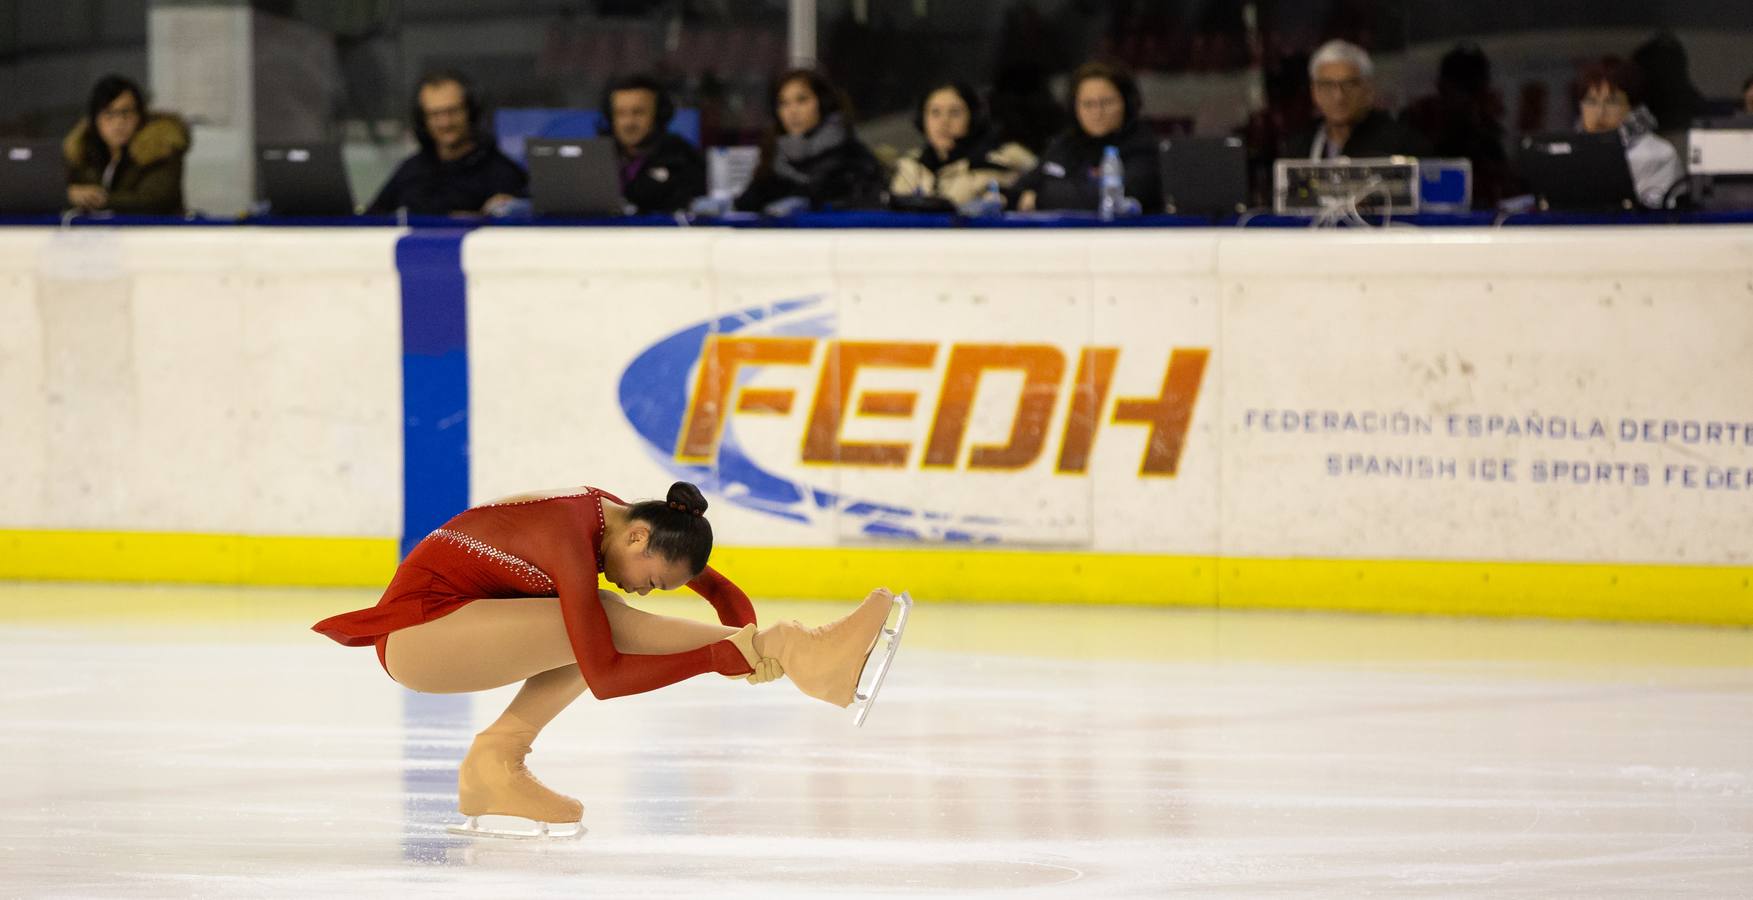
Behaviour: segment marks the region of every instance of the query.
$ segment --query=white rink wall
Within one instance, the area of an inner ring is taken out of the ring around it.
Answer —
[[[739,325],[732,336],[820,332],[806,363],[739,368],[739,389],[789,392],[787,413],[728,413],[725,422],[759,468],[791,483],[908,509],[1001,519],[985,531],[1004,543],[1136,553],[1746,565],[1753,548],[1742,536],[1753,510],[1753,230],[1726,227],[1333,233],[1273,232],[665,233],[479,232],[468,240],[476,498],[581,476],[652,492],[683,471],[671,452],[631,431],[616,390],[632,359],[685,327],[799,298],[814,301],[802,314]],[[951,345],[1051,346],[1064,361],[1039,454],[1020,469],[983,469],[970,465],[971,445],[1004,445],[1024,391],[1020,373],[990,371],[979,384],[966,441],[953,468],[925,463]],[[914,412],[898,419],[845,416],[844,439],[906,446],[905,465],[812,465],[801,452],[821,388],[830,339],[933,346],[929,367],[860,370],[849,403],[876,389],[917,394]],[[1211,350],[1174,477],[1140,475],[1148,429],[1113,421],[1117,401],[1156,395],[1175,347]],[[732,505],[724,530],[743,541],[778,546],[844,545],[870,539],[843,505],[798,504],[802,521]],[[1055,471],[1075,391],[1076,358],[1086,346],[1119,350],[1087,474]],[[892,517],[927,534],[931,525],[918,515]]]
[[[1193,230],[844,231],[487,228],[461,238],[459,279],[467,285],[467,495],[475,501],[534,487],[589,483],[643,498],[681,477],[707,485],[722,545],[755,551],[954,554],[960,568],[992,551],[1015,573],[1118,586],[1103,560],[1193,560],[1176,603],[1216,595],[1224,577],[1198,560],[1307,560],[1722,568],[1742,582],[1753,548],[1753,228],[1729,227],[1408,229],[1344,232]],[[395,541],[404,534],[402,332],[396,229],[167,228],[0,231],[0,527],[22,555],[37,532],[290,535]],[[1753,605],[1693,584],[1704,604]],[[744,565],[776,572],[782,558],[756,555]],[[1055,554],[1074,554],[1078,564],[1048,573]]]
[[[394,230],[192,228],[0,230],[0,403],[6,422],[0,446],[0,528],[284,535],[394,536],[401,518],[400,340]]]

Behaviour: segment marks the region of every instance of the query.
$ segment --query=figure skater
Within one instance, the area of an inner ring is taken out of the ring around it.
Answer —
[[[629,504],[597,488],[520,494],[466,510],[418,543],[401,564],[378,605],[324,619],[312,628],[346,646],[374,646],[389,677],[415,691],[446,693],[488,690],[520,681],[524,684],[503,714],[475,738],[459,769],[459,807],[467,822],[453,831],[504,836],[574,836],[581,833],[582,804],[541,784],[523,764],[537,734],[586,689],[603,699],[650,691],[709,671],[762,684],[786,674],[804,694],[844,707],[860,700],[860,723],[895,650],[910,599],[901,596],[902,616],[893,630],[885,627],[896,597],[879,588],[844,618],[811,630],[792,620],[757,630],[755,610],[744,592],[707,565],[713,539],[703,495],[692,483],[676,482],[665,500]],[[622,591],[641,595],[686,585],[714,605],[721,625],[653,614],[630,607],[616,592],[597,589],[599,575]],[[877,640],[886,634],[891,638],[868,697],[856,691]],[[535,831],[492,830],[478,824],[482,815],[512,816],[536,822]]]

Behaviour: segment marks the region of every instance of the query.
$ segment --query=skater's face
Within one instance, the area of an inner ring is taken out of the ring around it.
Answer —
[[[1126,111],[1123,96],[1117,87],[1104,77],[1091,77],[1083,80],[1076,88],[1075,107],[1077,121],[1083,132],[1093,138],[1099,138],[1117,131],[1123,125]]]
[[[923,117],[925,134],[929,144],[939,155],[949,155],[958,139],[967,136],[970,124],[970,111],[958,92],[949,88],[942,88],[932,93],[926,100]]]
[[[658,98],[653,91],[642,88],[614,91],[611,96],[612,125],[614,136],[623,149],[630,150],[645,142],[651,135],[655,126],[657,116]]]
[[[778,117],[782,127],[788,135],[804,135],[819,125],[821,120],[819,100],[804,79],[794,79],[781,86],[778,98]]]
[[[649,545],[650,529],[644,522],[634,521],[623,534],[608,540],[604,549],[604,577],[623,592],[644,596],[655,590],[673,590],[684,586],[698,574],[691,571],[685,561],[670,559],[651,551]]]

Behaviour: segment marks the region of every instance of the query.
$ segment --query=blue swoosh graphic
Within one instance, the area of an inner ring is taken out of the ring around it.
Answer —
[[[810,295],[745,309],[675,331],[638,355],[626,368],[617,388],[621,409],[653,460],[678,479],[691,481],[741,507],[803,524],[813,524],[824,510],[858,521],[860,532],[869,537],[921,541],[999,543],[1002,537],[994,528],[1006,523],[988,516],[965,516],[947,512],[919,511],[894,504],[842,496],[836,492],[792,480],[758,465],[738,440],[734,417],[727,417],[714,465],[682,463],[673,457],[688,405],[691,376],[708,334],[754,333],[828,338],[836,334],[837,319],[833,312],[822,308],[824,296]],[[752,368],[739,372],[739,384],[757,374]]]

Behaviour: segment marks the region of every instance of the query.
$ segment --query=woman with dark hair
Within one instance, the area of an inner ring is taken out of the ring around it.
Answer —
[[[500,719],[478,734],[459,769],[459,808],[469,822],[455,830],[504,836],[571,836],[581,833],[582,805],[541,785],[523,765],[533,740],[546,725],[587,689],[602,699],[650,691],[709,671],[759,684],[787,674],[803,693],[844,707],[859,699],[866,710],[875,696],[857,696],[857,685],[896,600],[884,589],[875,590],[848,616],[813,630],[785,621],[757,631],[755,612],[745,593],[707,565],[713,542],[705,498],[693,484],[676,482],[664,500],[629,504],[598,488],[582,488],[515,495],[464,511],[419,542],[400,565],[378,605],[324,619],[312,629],[346,646],[373,646],[389,677],[415,691],[446,693],[486,690],[522,681],[522,687]],[[622,591],[639,594],[688,586],[713,604],[721,625],[634,610],[615,592],[597,589],[599,576]],[[539,824],[534,833],[481,828],[477,816],[516,816]]]
[[[1655,133],[1655,119],[1644,104],[1644,83],[1641,72],[1635,64],[1610,56],[1584,67],[1578,81],[1579,129],[1590,134],[1617,131],[1623,144],[1639,202],[1651,209],[1664,208],[1669,191],[1684,178],[1684,170],[1674,145]]]
[[[1100,202],[1099,170],[1106,147],[1116,147],[1124,169],[1124,194],[1137,200],[1146,212],[1161,212],[1164,204],[1159,171],[1159,142],[1141,122],[1141,99],[1134,79],[1120,67],[1093,61],[1078,68],[1073,74],[1068,97],[1074,123],[1049,143],[1037,168],[1017,182],[1018,210],[1096,210]]]
[[[781,75],[771,95],[772,129],[762,148],[761,161],[751,183],[734,203],[737,210],[779,212],[779,207],[805,203],[812,209],[873,207],[879,204],[884,179],[880,163],[854,133],[849,108],[842,92],[817,71],[796,68]]]
[[[889,188],[893,196],[930,196],[958,206],[981,196],[994,182],[1001,191],[1010,189],[1023,174],[1033,169],[1038,159],[1019,143],[1000,143],[977,93],[967,84],[952,81],[935,85],[923,94],[916,109],[914,125],[925,138],[925,144],[900,158]]]
[[[191,144],[189,129],[178,117],[167,113],[147,113],[145,96],[137,84],[123,76],[111,74],[99,79],[91,91],[85,115],[66,137],[62,146],[68,170],[68,201],[74,208],[154,215],[180,215],[184,210],[182,183],[184,158]]]

